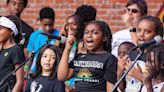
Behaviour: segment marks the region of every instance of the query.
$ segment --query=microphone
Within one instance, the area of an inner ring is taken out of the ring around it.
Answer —
[[[144,49],[148,47],[153,44],[158,44],[162,42],[162,37],[160,36],[155,36],[153,39],[142,44],[140,44],[137,46],[136,46],[130,50],[138,49],[136,48]]]
[[[60,43],[64,44],[66,41],[66,37],[65,36],[61,36],[60,38],[60,36],[56,36],[48,33],[40,33],[46,36],[50,39],[56,39],[60,41]]]

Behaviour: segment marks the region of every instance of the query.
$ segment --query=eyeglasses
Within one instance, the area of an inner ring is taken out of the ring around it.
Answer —
[[[127,12],[138,13],[139,11],[140,10],[136,9],[125,8],[125,12]]]

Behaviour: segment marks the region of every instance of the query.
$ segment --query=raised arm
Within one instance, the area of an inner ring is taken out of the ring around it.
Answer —
[[[73,44],[75,40],[75,37],[73,35],[69,34],[65,45],[65,48],[62,55],[58,68],[57,74],[58,80],[65,81],[67,79],[69,72],[70,68],[69,70],[69,65],[68,61],[69,59],[69,55],[70,49],[71,49]]]

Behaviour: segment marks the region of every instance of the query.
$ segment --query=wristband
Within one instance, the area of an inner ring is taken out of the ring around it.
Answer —
[[[27,70],[28,72],[29,68],[26,64],[26,66],[24,66],[24,70]]]
[[[132,28],[131,30],[130,28],[130,32],[136,32],[136,28]]]

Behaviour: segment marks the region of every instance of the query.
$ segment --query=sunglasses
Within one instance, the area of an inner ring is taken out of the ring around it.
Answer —
[[[127,12],[138,13],[139,11],[140,10],[136,9],[125,8],[125,12]]]

